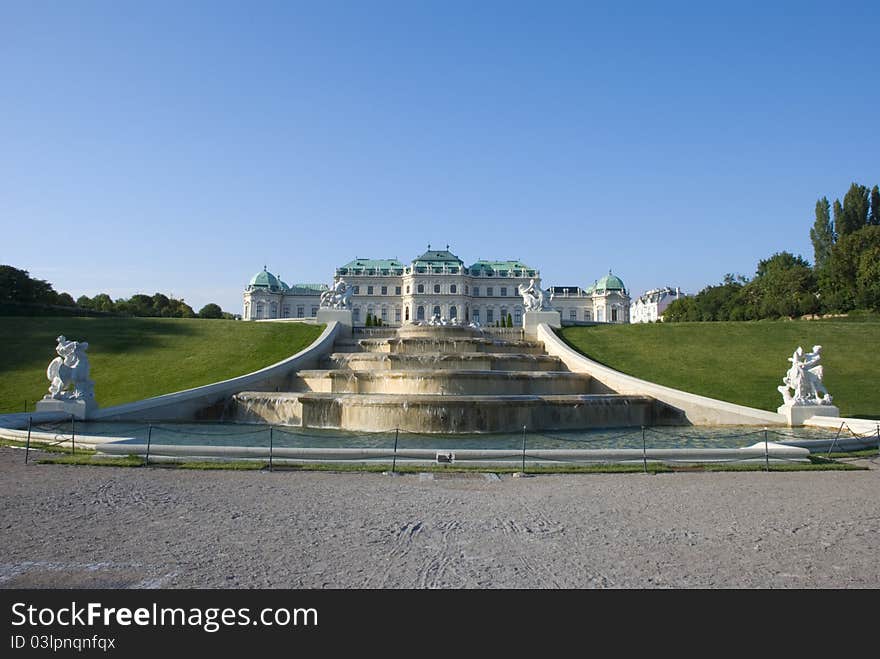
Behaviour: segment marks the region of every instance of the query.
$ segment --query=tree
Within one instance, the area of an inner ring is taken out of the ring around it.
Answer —
[[[512,317],[510,313],[508,313],[507,316],[506,321],[506,325],[509,329],[513,327],[513,322]]]
[[[57,299],[56,304],[63,306],[67,306],[72,307],[77,306],[71,295],[65,292],[63,292],[58,295]]]
[[[810,236],[814,250],[814,259],[815,267],[820,269],[824,266],[835,240],[834,229],[831,223],[830,212],[830,206],[828,198],[824,197],[816,202],[814,227],[810,230]]]
[[[835,221],[835,227],[839,236],[845,235],[857,231],[868,224],[869,192],[868,187],[853,183],[844,198],[840,219]]]
[[[108,294],[104,293],[99,293],[92,300],[93,308],[98,311],[111,312],[116,311],[115,304]]]
[[[372,314],[368,312],[366,316],[365,325],[367,327],[372,327],[373,323]]]
[[[223,317],[223,313],[221,307],[214,303],[209,303],[202,307],[202,308],[198,313],[198,318],[209,319],[219,319]]]
[[[857,308],[880,310],[880,226],[866,226],[859,230],[840,238],[832,252],[820,282],[823,299],[828,310],[845,312]]]
[[[76,299],[76,305],[81,308],[88,309],[94,309],[94,304],[92,299],[85,295],[83,295]]]
[[[870,196],[870,215],[868,223],[873,226],[880,226],[880,188],[876,184],[871,191]]]
[[[158,292],[151,297],[151,305],[155,316],[167,317],[171,314],[172,308],[170,298]]]
[[[755,278],[744,287],[743,296],[752,311],[751,316],[758,318],[774,318],[782,316],[795,317],[818,311],[818,300],[815,294],[816,290],[815,274],[805,259],[787,252],[781,252],[759,262]]]

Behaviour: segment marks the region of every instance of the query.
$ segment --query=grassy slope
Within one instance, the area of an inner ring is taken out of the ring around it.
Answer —
[[[634,376],[687,391],[758,408],[775,411],[781,403],[781,396],[776,389],[789,366],[787,359],[799,344],[807,351],[814,345],[822,345],[826,385],[843,415],[880,418],[880,394],[873,381],[880,368],[880,322],[874,319],[861,322],[839,320],[645,324],[634,325],[563,328],[562,335],[573,347],[597,361]]]
[[[132,318],[4,317],[0,319],[0,412],[23,412],[25,399],[29,401],[29,408],[47,392],[46,366],[55,356],[56,337],[63,334],[70,340],[88,340],[92,380],[96,382],[96,397],[100,406],[104,407],[189,388],[244,374],[279,361],[301,350],[316,339],[324,327],[294,323],[249,323],[237,321],[185,319]]]

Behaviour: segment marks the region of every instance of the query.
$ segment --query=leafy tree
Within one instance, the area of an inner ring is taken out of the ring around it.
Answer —
[[[871,191],[870,196],[870,214],[868,223],[873,226],[880,226],[880,188],[876,184]]]
[[[839,237],[859,230],[868,223],[869,193],[868,187],[853,183],[845,196],[839,220],[835,219],[835,226]]]
[[[57,299],[56,304],[63,306],[67,306],[71,307],[76,306],[76,304],[71,295],[65,292],[63,292],[58,295]]]
[[[815,209],[815,220],[813,228],[809,231],[814,250],[814,261],[817,268],[823,267],[833,246],[835,240],[834,229],[831,223],[830,212],[830,206],[828,198],[824,197],[817,201]]]
[[[781,252],[759,262],[755,278],[746,285],[742,293],[751,313],[745,314],[754,318],[774,318],[784,316],[795,317],[818,311],[818,300],[815,294],[816,288],[815,275],[808,262],[801,257],[787,252]],[[736,320],[740,318],[730,318]]]
[[[202,307],[202,308],[198,313],[199,318],[210,319],[219,319],[223,317],[223,313],[221,307],[214,303],[209,303]]]
[[[94,304],[92,299],[85,295],[81,295],[76,301],[76,305],[81,308],[88,309],[94,309]]]
[[[108,294],[104,293],[99,293],[92,300],[93,308],[98,311],[111,312],[115,311],[115,304]]]
[[[842,237],[838,240],[820,279],[820,288],[825,306],[828,310],[844,312],[857,308],[864,308],[880,310],[880,244],[880,226],[871,225]]]
[[[164,317],[170,316],[172,312],[172,307],[170,299],[163,294],[156,292],[151,299],[151,305],[154,315]]]

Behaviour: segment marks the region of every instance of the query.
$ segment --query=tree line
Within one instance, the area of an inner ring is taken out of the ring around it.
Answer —
[[[151,296],[140,294],[114,300],[107,293],[100,293],[91,298],[83,295],[74,300],[69,293],[55,291],[53,285],[47,281],[31,277],[28,271],[5,265],[0,265],[0,303],[13,310],[25,308],[29,311],[36,310],[50,313],[54,310],[67,311],[74,313],[78,311],[144,317],[195,318],[218,318],[233,319],[234,315],[223,311],[220,306],[214,303],[206,304],[197,314],[185,301],[158,292]]]
[[[836,199],[831,204],[825,196],[816,201],[814,222],[809,234],[815,251],[812,265],[801,256],[782,251],[760,261],[753,279],[727,274],[721,283],[708,286],[695,295],[674,301],[663,315],[665,321],[709,321],[770,319],[784,317],[798,317],[810,314],[843,313],[859,309],[880,311],[880,188],[876,185],[871,188],[853,182],[842,201]]]

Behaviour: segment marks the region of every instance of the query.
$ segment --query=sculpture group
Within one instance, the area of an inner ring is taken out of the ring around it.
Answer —
[[[550,301],[552,296],[546,291],[535,285],[535,280],[531,279],[528,287],[522,284],[518,286],[518,290],[523,300],[524,307],[526,311],[544,311],[553,310]]]
[[[320,303],[320,308],[341,309],[351,309],[351,297],[354,289],[341,279],[333,284],[330,289],[321,294]]]
[[[89,401],[94,398],[94,382],[88,378],[89,374],[89,365],[88,358],[85,352],[88,347],[88,342],[69,341],[62,335],[57,338],[56,352],[58,356],[51,361],[47,369],[47,377],[50,382],[49,392],[44,396],[44,400],[82,400]],[[72,390],[67,391],[70,386]]]
[[[791,364],[786,374],[783,378],[783,384],[777,388],[783,397],[783,404],[787,406],[798,405],[832,405],[832,398],[823,384],[823,368],[820,363],[822,346],[813,346],[811,353],[804,353],[803,348],[799,346],[788,360]]]

